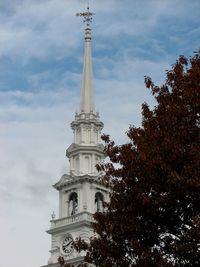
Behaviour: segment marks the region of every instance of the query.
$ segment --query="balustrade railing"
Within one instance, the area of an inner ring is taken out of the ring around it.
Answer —
[[[71,216],[58,219],[55,219],[51,220],[51,228],[53,228],[66,225],[82,221],[93,222],[94,222],[94,219],[92,214],[88,212],[82,212]]]

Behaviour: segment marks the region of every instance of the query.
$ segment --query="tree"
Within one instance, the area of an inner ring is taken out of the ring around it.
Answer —
[[[200,133],[199,129],[200,125],[200,51],[191,58],[181,56],[166,74],[166,82],[161,86],[155,86],[150,77],[145,77],[146,87],[150,89],[157,103],[152,110],[145,102],[142,106],[142,127],[138,128],[131,126],[128,131],[129,142],[118,146],[106,134],[102,137],[105,142],[105,152],[111,161],[98,166],[98,169],[105,172],[104,183],[112,187],[109,203],[105,203],[105,213],[98,212],[94,215],[96,222],[93,226],[97,235],[91,239],[90,244],[87,244],[80,239],[78,243],[79,248],[87,251],[86,261],[102,267],[121,266],[163,267],[180,266],[200,266]]]

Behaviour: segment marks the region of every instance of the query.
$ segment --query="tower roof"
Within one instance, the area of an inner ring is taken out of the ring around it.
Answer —
[[[88,113],[92,112],[93,113],[95,112],[94,97],[93,77],[92,64],[91,42],[91,27],[90,27],[92,19],[92,15],[95,15],[89,11],[89,7],[88,5],[87,12],[76,14],[84,17],[84,22],[86,22],[85,37],[85,45],[84,60],[83,73],[82,90],[80,104],[80,112]]]

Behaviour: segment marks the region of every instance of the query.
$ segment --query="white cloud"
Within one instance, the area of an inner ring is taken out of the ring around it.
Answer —
[[[67,131],[65,120],[69,123],[73,115],[71,112],[73,105],[70,104],[69,98],[66,98],[66,106],[60,101],[66,94],[58,96],[58,92],[35,93],[23,92],[7,93],[5,92],[0,94],[4,96],[4,106],[1,104],[0,113],[4,120],[1,119],[0,142],[0,168],[1,172],[0,189],[1,200],[0,202],[1,216],[3,221],[1,230],[6,228],[5,220],[9,221],[10,227],[15,229],[13,234],[10,229],[6,230],[8,236],[2,244],[0,250],[4,252],[5,258],[9,256],[11,236],[15,240],[13,244],[15,249],[12,253],[13,257],[8,262],[3,258],[4,267],[8,267],[14,265],[22,264],[22,259],[27,262],[31,261],[29,266],[41,264],[46,262],[48,257],[49,240],[44,231],[44,227],[48,227],[48,223],[52,210],[57,210],[57,195],[51,187],[51,184],[55,183],[63,173],[67,172],[68,167],[68,163],[65,157],[65,149],[72,139],[72,135],[71,131]],[[42,102],[45,103],[48,97],[56,102],[61,102],[61,105],[54,104],[53,106],[46,105],[42,106]],[[28,105],[12,104],[19,101],[19,98],[28,100]],[[32,252],[29,251],[27,245],[29,241]],[[12,112],[12,116],[8,115]]]
[[[36,58],[43,59],[49,57],[61,57],[69,55],[81,45],[80,40],[80,33],[82,28],[80,19],[76,18],[75,14],[82,11],[85,7],[87,1],[44,0],[46,1],[32,0],[25,0],[21,1],[14,1],[13,5],[8,5],[7,9],[13,10],[8,12],[6,17],[4,13],[0,16],[0,36],[1,40],[0,47],[0,56],[8,56],[13,59],[17,59],[23,62],[24,64],[32,58]],[[179,19],[184,16],[188,19],[190,9],[195,15],[199,6],[198,1],[193,1],[193,3],[189,3],[178,0],[176,1],[158,1],[154,0],[148,1],[129,1],[131,0],[119,1],[113,0],[107,1],[94,1],[90,3],[96,14],[94,25],[96,29],[95,36],[103,36],[109,38],[116,36],[122,36],[125,34],[132,36],[143,36],[147,35],[149,39],[151,34],[159,24],[161,19]],[[7,4],[7,2],[2,4],[2,10]]]
[[[49,227],[48,221],[52,210],[57,211],[58,200],[57,193],[50,185],[57,182],[62,174],[68,172],[68,163],[65,157],[65,150],[71,143],[73,139],[70,123],[73,119],[74,113],[78,108],[81,83],[80,65],[74,71],[74,62],[82,64],[83,31],[84,27],[79,18],[74,15],[84,10],[87,3],[83,0],[1,0],[0,5],[0,108],[0,204],[1,214],[0,225],[2,242],[0,248],[4,256],[1,260],[3,267],[18,266],[38,266],[46,263],[50,246],[50,241],[44,231]],[[153,98],[144,85],[144,75],[149,75],[159,84],[163,82],[165,75],[164,71],[174,62],[180,51],[188,51],[199,42],[197,33],[199,28],[199,1],[187,1],[183,0],[169,1],[164,1],[151,0],[147,1],[117,0],[93,0],[90,9],[96,13],[93,25],[93,44],[95,75],[95,86],[96,106],[105,125],[103,132],[110,134],[118,143],[126,142],[125,132],[130,124],[140,125],[141,116],[141,103],[145,101],[154,106]],[[21,88],[17,81],[10,82],[12,74],[20,69],[19,79],[23,76],[27,83],[27,88]],[[187,35],[180,34],[179,30],[184,28],[184,20],[187,20]],[[4,64],[3,58],[9,59],[12,65],[12,69]],[[159,37],[162,32],[169,39],[169,44]],[[173,29],[165,28],[176,19],[177,23]],[[67,69],[58,64],[65,60]],[[40,69],[40,63],[45,65]],[[177,50],[172,46],[176,44]],[[193,42],[187,43],[193,38]]]
[[[13,59],[17,58],[25,63],[32,57],[41,59],[51,55],[52,51],[58,56],[63,56],[64,54],[71,53],[68,48],[73,49],[77,47],[78,39],[78,33],[75,33],[71,28],[71,23],[74,19],[73,27],[76,27],[78,22],[75,17],[75,6],[77,5],[77,1],[70,2],[70,1],[59,0],[59,2],[54,0],[44,1],[28,1],[16,1],[14,6],[12,8],[12,12],[8,13],[7,17],[4,16],[0,17],[0,39],[1,37],[0,52],[0,56],[8,56]]]

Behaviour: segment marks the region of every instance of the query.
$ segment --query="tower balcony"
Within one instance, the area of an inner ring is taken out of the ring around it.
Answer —
[[[50,234],[53,232],[62,230],[63,228],[74,227],[75,225],[90,224],[95,222],[94,217],[93,219],[93,214],[90,213],[86,211],[85,211],[74,215],[57,219],[51,220],[51,229],[46,232]]]

